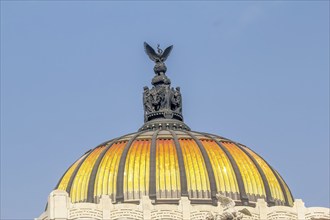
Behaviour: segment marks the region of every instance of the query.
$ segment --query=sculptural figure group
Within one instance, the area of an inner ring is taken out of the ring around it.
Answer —
[[[146,86],[147,87],[144,87],[143,97],[144,111],[146,115],[150,113],[161,111],[168,112],[170,111],[175,112],[181,114],[182,112],[182,98],[180,90],[180,87],[174,88],[170,88],[170,85],[159,85],[150,89]]]

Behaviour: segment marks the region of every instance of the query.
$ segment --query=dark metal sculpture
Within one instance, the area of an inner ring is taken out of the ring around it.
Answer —
[[[157,50],[157,54],[155,51],[150,45],[144,42],[144,48],[146,53],[153,62],[154,60],[155,64],[154,71],[156,75],[153,77],[152,82],[153,87],[150,89],[146,86],[144,87],[143,98],[144,111],[145,121],[146,122],[156,119],[165,119],[169,120],[174,119],[181,121],[183,121],[182,112],[182,98],[180,88],[181,87],[171,88],[171,82],[169,78],[165,75],[167,69],[164,62],[168,57],[174,45],[167,47],[164,51],[160,49],[158,44]]]
[[[167,68],[164,62],[165,62],[169,55],[173,47],[173,45],[172,45],[168,47],[163,51],[164,50],[160,49],[160,45],[158,43],[157,50],[158,53],[155,52],[155,51],[148,43],[144,42],[144,46],[146,54],[148,55],[151,60],[155,62],[154,72],[158,75],[165,74]]]
[[[167,109],[178,113],[182,113],[182,100],[180,91],[180,87],[177,87],[175,91],[174,88],[169,89],[165,87],[154,87],[149,90],[149,88],[145,86],[144,89],[143,98],[144,108],[145,112],[149,113],[157,111],[159,111]]]

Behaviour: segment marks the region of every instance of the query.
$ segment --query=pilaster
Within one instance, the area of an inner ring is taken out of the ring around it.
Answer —
[[[297,218],[300,220],[304,220],[305,218],[305,214],[306,208],[304,202],[300,199],[296,199],[294,200],[294,204],[293,208],[296,210],[297,214]]]
[[[111,217],[111,210],[115,209],[114,208],[114,207],[111,200],[110,196],[106,195],[102,195],[100,199],[100,203],[99,203],[102,208],[102,211],[103,219],[110,219]]]
[[[150,201],[149,196],[142,196],[141,203],[142,208],[143,212],[143,218],[146,220],[150,220],[151,218],[151,214],[152,206],[151,199]]]
[[[66,191],[60,190],[55,190],[51,192],[48,198],[48,210],[47,208],[49,219],[52,220],[67,220],[68,218],[69,199],[68,194]]]
[[[180,203],[179,206],[179,210],[182,211],[183,220],[189,220],[190,218],[190,211],[191,205],[189,200],[188,197],[181,197]]]
[[[266,203],[264,199],[258,199],[257,202],[256,207],[259,212],[259,219],[267,219],[268,209],[267,203]]]

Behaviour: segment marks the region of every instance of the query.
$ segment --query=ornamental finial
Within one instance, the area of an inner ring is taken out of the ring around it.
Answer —
[[[146,85],[144,88],[143,94],[144,116],[145,125],[139,130],[145,130],[157,128],[164,128],[181,129],[190,130],[188,126],[183,123],[182,108],[182,98],[181,94],[180,87],[175,88],[171,87],[171,82],[169,78],[165,75],[167,69],[164,62],[168,57],[174,45],[168,47],[163,51],[158,43],[157,48],[157,52],[148,44],[144,41],[144,48],[146,53],[153,62],[154,60],[155,64],[154,71],[156,75],[153,77],[152,82],[153,87],[149,89]]]

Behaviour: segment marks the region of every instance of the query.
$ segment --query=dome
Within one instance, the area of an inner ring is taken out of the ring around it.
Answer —
[[[96,202],[101,195],[109,195],[114,202],[132,202],[139,201],[143,195],[148,196],[157,203],[177,203],[182,196],[187,196],[193,204],[212,204],[217,193],[233,199],[237,204],[252,205],[260,198],[264,198],[270,205],[283,205],[292,206],[293,200],[289,188],[279,174],[261,157],[246,146],[216,135],[199,132],[180,130],[165,129],[152,131],[146,130],[120,137],[106,142],[87,152],[68,169],[60,180],[56,188],[66,190],[70,195],[72,202]]]
[[[172,88],[170,79],[165,75],[167,69],[164,62],[171,51],[172,46],[157,54],[149,45],[145,44],[145,49],[150,58],[156,62],[154,70],[156,75],[152,79],[152,88],[144,87],[143,95],[144,117],[144,124],[136,133],[128,134],[103,143],[86,153],[70,166],[59,181],[55,189],[64,190],[68,193],[72,203],[98,203],[102,195],[108,195],[113,203],[139,203],[143,196],[148,196],[154,204],[179,204],[181,197],[188,197],[191,204],[206,204],[216,206],[218,196],[230,197],[237,205],[248,206],[254,206],[258,199],[264,199],[271,206],[293,206],[293,199],[290,190],[278,172],[261,157],[247,146],[217,135],[193,131],[183,122],[182,107],[182,99],[180,87]]]

